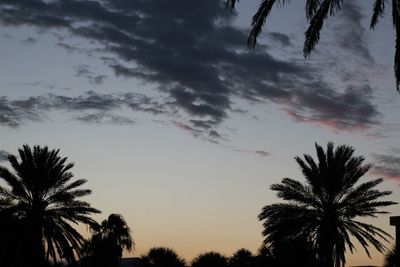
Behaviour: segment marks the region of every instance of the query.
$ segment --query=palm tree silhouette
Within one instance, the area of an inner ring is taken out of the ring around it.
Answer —
[[[305,5],[306,17],[309,22],[309,26],[305,33],[305,38],[303,52],[304,56],[308,57],[319,41],[321,32],[325,19],[336,14],[342,7],[343,0],[307,0]],[[288,2],[291,2],[288,0],[262,0],[257,11],[252,18],[251,29],[248,39],[248,45],[254,47],[265,23],[274,5],[283,5]],[[397,0],[392,0],[392,19],[396,37],[395,45],[394,68],[397,91],[400,87],[400,2]],[[387,0],[374,0],[373,6],[372,8],[373,12],[370,24],[370,29],[374,30],[380,18],[384,15]],[[236,3],[240,0],[227,0],[226,5],[229,8],[234,9]]]
[[[83,265],[94,266],[108,266],[110,267],[119,266],[123,250],[126,249],[129,251],[134,247],[134,243],[130,234],[130,230],[126,222],[120,214],[112,214],[99,225],[92,227],[93,234],[90,240],[85,244],[84,253],[88,256],[83,260]]]
[[[191,267],[226,267],[228,266],[228,262],[226,257],[217,252],[206,252],[208,253],[201,254],[192,260],[191,265]]]
[[[177,255],[177,253],[173,250],[169,248],[163,247],[153,247],[155,248],[151,248],[147,254],[141,257],[143,267],[185,267],[186,265],[185,261]]]
[[[359,180],[369,169],[369,165],[363,165],[364,160],[362,156],[353,156],[355,150],[346,144],[335,148],[333,143],[328,143],[326,151],[316,143],[318,163],[309,155],[304,155],[304,159],[299,157],[295,158],[301,169],[306,180],[306,184],[289,178],[284,178],[281,183],[272,185],[271,190],[276,191],[278,196],[288,202],[269,205],[265,206],[259,215],[259,219],[263,221],[265,245],[274,247],[276,243],[282,240],[307,240],[311,248],[316,251],[318,259],[322,267],[345,266],[345,255],[346,245],[353,253],[354,247],[351,235],[359,242],[369,256],[368,245],[372,244],[378,251],[383,252],[386,247],[376,238],[381,238],[386,241],[390,235],[384,231],[370,224],[364,223],[356,220],[357,217],[374,217],[378,214],[387,213],[378,209],[397,203],[390,201],[385,201],[380,198],[390,195],[391,191],[380,191],[374,187],[381,183],[382,179],[372,180],[356,185]]]
[[[83,223],[90,225],[96,223],[88,216],[94,213],[99,213],[99,211],[78,198],[88,195],[92,192],[86,189],[77,189],[87,181],[82,179],[71,182],[73,175],[70,170],[73,166],[72,162],[67,164],[67,158],[60,158],[58,150],[50,150],[46,147],[34,146],[32,150],[28,145],[24,145],[19,151],[19,161],[15,155],[9,155],[9,162],[14,172],[0,165],[0,178],[6,182],[8,187],[0,186],[0,209],[4,212],[9,211],[20,223],[21,228],[17,229],[25,247],[24,252],[29,260],[31,266],[44,266],[50,257],[56,262],[60,256],[70,263],[76,262],[76,256],[80,256],[80,249],[84,242],[82,235],[75,230],[71,224]]]
[[[396,247],[393,247],[391,250],[386,253],[385,258],[384,267],[400,267],[400,255],[396,249]]]

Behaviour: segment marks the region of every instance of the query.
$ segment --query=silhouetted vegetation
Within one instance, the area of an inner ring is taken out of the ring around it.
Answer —
[[[369,165],[363,165],[364,158],[353,156],[354,148],[344,145],[334,148],[333,143],[328,143],[326,152],[320,145],[316,145],[318,163],[309,155],[304,155],[304,159],[296,156],[296,160],[300,167],[306,180],[306,184],[289,178],[284,178],[281,183],[272,185],[271,190],[276,191],[279,197],[288,202],[269,205],[265,206],[259,216],[264,226],[265,245],[271,247],[273,252],[285,241],[283,251],[295,242],[304,241],[307,245],[307,250],[314,251],[320,266],[333,267],[345,266],[346,244],[352,253],[354,248],[352,236],[360,243],[369,256],[368,245],[372,244],[378,251],[383,252],[385,247],[377,238],[387,241],[388,233],[370,224],[360,222],[354,219],[361,217],[373,217],[378,214],[386,213],[378,209],[395,204],[395,202],[381,200],[381,197],[390,195],[391,191],[380,191],[375,187],[381,183],[382,178],[355,185],[369,169]]]
[[[181,258],[178,255],[175,251],[169,248],[163,247],[154,247],[156,248],[151,248],[147,254],[142,256],[141,258],[143,267],[185,267],[186,265],[185,261]]]
[[[228,265],[228,261],[226,257],[217,252],[206,252],[208,253],[201,254],[192,260],[191,265],[191,267],[227,267]]]
[[[73,264],[80,255],[81,248],[85,239],[72,227],[71,223],[82,223],[90,225],[96,224],[88,215],[100,212],[96,209],[91,207],[88,203],[77,199],[92,192],[86,189],[78,189],[87,181],[82,179],[71,182],[73,176],[70,170],[74,165],[67,162],[67,158],[60,158],[58,150],[50,150],[46,147],[35,146],[33,150],[25,144],[19,151],[19,161],[15,155],[9,155],[9,162],[14,172],[4,167],[0,167],[0,177],[9,187],[0,186],[0,209],[3,214],[7,214],[8,218],[5,223],[14,224],[9,233],[13,238],[8,237],[9,241],[16,246],[8,256],[13,258],[15,253],[23,252],[24,256],[18,255],[18,258],[6,259],[14,266],[46,266],[50,259],[56,261],[62,259]],[[3,246],[9,246],[3,242]]]
[[[369,169],[361,156],[354,156],[354,148],[345,145],[334,147],[333,143],[328,143],[326,150],[316,144],[317,162],[309,155],[295,158],[301,169],[306,182],[302,183],[290,178],[283,178],[282,182],[271,186],[285,202],[265,206],[258,218],[263,221],[265,241],[256,255],[246,249],[240,249],[228,258],[216,252],[207,252],[196,257],[190,262],[190,267],[287,267],[296,266],[319,267],[341,267],[345,265],[346,245],[352,253],[354,249],[353,241],[357,240],[369,255],[368,247],[369,243],[380,252],[384,252],[385,247],[378,238],[388,241],[389,234],[372,225],[357,221],[357,217],[371,217],[385,212],[379,209],[396,203],[380,199],[390,195],[391,191],[381,191],[376,188],[383,180],[377,179],[361,183],[359,181]],[[58,155],[59,150],[50,150],[46,147],[36,146],[32,149],[25,145],[19,152],[19,160],[13,155],[8,156],[12,171],[0,166],[0,178],[6,182],[6,186],[0,186],[0,267],[52,266],[111,267],[120,267],[123,250],[130,250],[135,247],[129,228],[122,215],[112,214],[99,225],[88,215],[100,212],[78,198],[90,194],[90,190],[78,188],[87,181],[80,179],[72,182],[73,174],[69,171],[74,165]],[[187,267],[185,262],[173,249],[162,247],[155,247],[141,257],[140,264],[144,267]],[[89,225],[92,232],[91,238],[87,241],[72,227],[71,223],[83,223]],[[400,257],[394,248],[386,254],[385,267],[400,267]]]
[[[99,225],[92,226],[93,235],[86,243],[84,249],[84,254],[86,255],[82,260],[82,266],[89,267],[103,266],[114,267],[119,267],[123,250],[126,249],[130,251],[134,245],[134,243],[130,234],[130,230],[127,224],[121,215],[117,214],[112,214]]]
[[[335,16],[337,12],[339,12],[343,4],[343,0],[307,0],[305,6],[306,17],[309,23],[308,28],[305,33],[305,38],[303,52],[305,57],[309,56],[320,40],[320,34],[325,20],[329,17]],[[271,12],[272,8],[276,5],[283,5],[290,2],[289,0],[262,0],[257,11],[252,18],[251,29],[248,39],[248,45],[254,47],[267,19]],[[394,64],[394,68],[397,90],[399,90],[400,82],[400,2],[396,0],[391,0],[392,14],[392,19],[396,37]],[[372,10],[373,12],[370,24],[370,29],[373,30],[376,26],[380,19],[384,16],[387,0],[374,0]],[[227,7],[233,9],[235,8],[235,4],[240,0],[227,0]]]
[[[400,255],[398,250],[396,250],[396,247],[394,247],[386,253],[385,258],[384,267],[400,267]]]
[[[267,247],[263,245],[262,245],[257,254],[253,257],[255,267],[274,267],[276,262],[276,261],[270,249]]]
[[[232,267],[250,267],[254,266],[254,257],[251,251],[243,248],[235,252],[229,259],[229,266]]]

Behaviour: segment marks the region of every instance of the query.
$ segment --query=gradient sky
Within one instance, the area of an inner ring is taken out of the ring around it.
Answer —
[[[224,2],[212,0],[191,1],[185,0],[2,0],[0,4],[0,138],[0,158],[5,166],[7,153],[14,153],[24,144],[38,144],[61,149],[61,154],[76,163],[73,171],[76,177],[88,179],[87,187],[94,191],[88,200],[103,212],[95,218],[101,221],[111,213],[122,213],[131,228],[136,244],[136,251],[127,255],[141,255],[154,245],[170,246],[188,260],[202,252],[213,250],[229,255],[243,246],[256,252],[261,243],[261,224],[256,218],[262,206],[278,201],[268,187],[284,177],[303,179],[293,157],[305,153],[314,154],[314,142],[325,146],[328,141],[351,145],[374,166],[365,179],[383,177],[386,181],[381,188],[393,190],[392,200],[398,200],[400,193],[400,148],[398,115],[400,111],[400,95],[396,91],[393,71],[394,35],[390,19],[390,6],[376,30],[372,32],[368,30],[372,1],[349,1],[334,19],[329,19],[324,27],[320,43],[309,59],[302,58],[303,34],[307,26],[304,11],[304,1],[292,1],[290,5],[274,9],[255,50],[248,49],[246,44],[251,16],[260,1],[242,0],[234,13],[224,10]],[[348,265],[381,264],[383,257],[374,251],[372,260],[361,249],[357,254],[348,256]],[[395,230],[388,224],[388,215],[370,221],[392,234]],[[400,216],[400,205],[388,210]]]

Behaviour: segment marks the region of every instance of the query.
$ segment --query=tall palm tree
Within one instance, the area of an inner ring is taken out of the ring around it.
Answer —
[[[185,267],[186,265],[185,261],[181,258],[178,255],[175,251],[169,248],[163,247],[154,247],[149,250],[147,254],[141,257],[143,267]]]
[[[108,266],[110,267],[119,266],[123,250],[126,249],[129,251],[135,246],[131,236],[129,227],[121,214],[112,214],[99,225],[97,225],[92,228],[93,234],[90,240],[85,245],[84,250],[83,250],[87,257],[84,261],[87,266]]]
[[[264,206],[259,216],[264,226],[263,234],[265,238],[264,243],[268,246],[273,246],[283,240],[305,240],[316,253],[321,266],[332,267],[344,266],[346,245],[353,253],[354,247],[352,236],[359,242],[369,256],[369,243],[382,253],[386,247],[377,238],[388,241],[389,234],[373,225],[358,221],[357,218],[374,217],[379,214],[388,213],[379,209],[397,203],[380,199],[383,197],[390,195],[391,191],[381,191],[375,188],[382,182],[381,178],[357,184],[360,179],[369,169],[369,165],[363,165],[364,160],[362,156],[354,156],[354,149],[346,144],[335,148],[333,143],[328,143],[326,151],[316,143],[317,162],[309,155],[304,155],[304,158],[295,157],[307,182],[303,183],[290,178],[284,178],[281,183],[272,185],[271,190],[276,191],[279,198],[287,202]]]
[[[307,0],[305,5],[306,17],[309,22],[309,26],[305,33],[305,38],[303,52],[305,57],[308,57],[319,41],[321,32],[325,19],[336,14],[341,8],[344,0]],[[276,5],[283,5],[291,0],[262,0],[257,11],[252,18],[251,29],[248,39],[248,45],[254,47],[265,23],[272,9]],[[393,27],[394,25],[396,38],[394,62],[394,68],[397,90],[400,89],[400,0],[391,0]],[[372,9],[373,12],[370,24],[370,29],[373,30],[379,21],[379,20],[384,14],[387,2],[387,0],[373,0]],[[236,3],[240,0],[227,0],[226,4],[228,8],[234,9]]]
[[[34,146],[32,150],[28,145],[24,145],[19,151],[19,159],[13,155],[9,155],[9,162],[13,170],[11,171],[5,167],[0,166],[0,178],[5,181],[8,186],[0,186],[0,211],[9,212],[20,222],[19,237],[26,246],[24,250],[32,266],[43,266],[51,258],[56,261],[61,257],[70,263],[75,262],[76,256],[80,256],[79,251],[84,242],[82,235],[75,230],[71,224],[83,223],[90,225],[95,223],[89,216],[94,213],[100,213],[86,202],[77,198],[89,195],[92,191],[78,188],[86,182],[83,178],[72,182],[73,174],[69,171],[73,167],[73,163],[67,163],[67,158],[61,158],[58,150],[50,150],[46,147]]]

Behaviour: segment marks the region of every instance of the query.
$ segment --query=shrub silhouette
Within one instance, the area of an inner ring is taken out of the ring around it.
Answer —
[[[226,257],[225,257],[219,253],[215,252],[206,252],[208,253],[201,254],[192,260],[191,267],[226,267],[228,266],[228,262]]]
[[[169,248],[163,247],[154,247],[149,250],[147,254],[141,257],[143,267],[185,267],[185,261],[179,257],[175,251]]]

